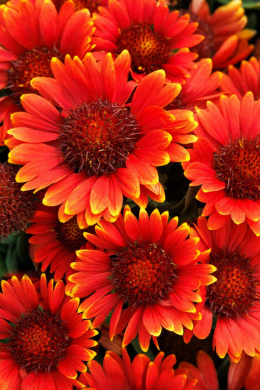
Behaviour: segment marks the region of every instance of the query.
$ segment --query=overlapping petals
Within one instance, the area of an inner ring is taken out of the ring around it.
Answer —
[[[80,307],[80,312],[84,311],[83,318],[95,318],[92,326],[97,326],[112,312],[110,324],[110,338],[125,328],[123,346],[127,345],[138,333],[140,344],[143,350],[147,350],[149,346],[151,335],[156,344],[156,337],[160,335],[162,327],[179,334],[183,334],[183,326],[192,329],[192,323],[190,314],[196,312],[194,302],[201,302],[201,296],[196,291],[200,285],[205,286],[216,281],[210,273],[216,269],[209,264],[197,264],[196,260],[199,254],[196,246],[198,239],[188,239],[189,229],[187,223],[177,227],[178,221],[176,217],[168,223],[168,212],[160,215],[158,209],[154,211],[149,218],[146,211],[141,209],[138,221],[129,208],[125,208],[124,219],[121,215],[114,224],[101,220],[96,228],[96,235],[86,234],[88,240],[99,248],[111,251],[112,255],[96,250],[82,250],[77,252],[79,260],[70,266],[78,272],[68,278],[75,285],[70,295],[86,298]],[[116,264],[117,252],[121,262]],[[197,313],[197,319],[201,314]]]

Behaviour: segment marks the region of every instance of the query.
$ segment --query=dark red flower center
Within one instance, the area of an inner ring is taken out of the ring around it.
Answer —
[[[214,155],[214,161],[213,166],[216,172],[216,177],[220,180],[225,182],[226,186],[226,191],[229,196],[236,199],[243,198],[251,199],[255,200],[260,198],[260,143],[258,139],[247,140],[246,138],[241,138],[229,145],[221,147]]]
[[[66,352],[66,348],[70,345],[71,341],[67,334],[67,330],[65,325],[58,315],[54,315],[48,311],[43,311],[39,309],[35,309],[19,318],[18,323],[15,323],[11,331],[8,346],[12,354],[14,359],[20,367],[25,369],[27,373],[34,372],[50,372],[57,367],[59,361],[65,357]]]
[[[64,223],[58,222],[58,223],[55,229],[56,233],[56,238],[63,243],[66,247],[72,251],[75,251],[80,249],[87,242],[84,236],[83,235],[84,232],[88,231],[88,229],[80,229],[77,222],[77,219],[78,218],[74,217]]]
[[[36,205],[36,201],[34,196],[31,191],[21,192],[21,185],[15,181],[15,177],[18,171],[18,167],[7,163],[4,164],[0,164],[0,237],[6,237],[10,234],[15,231],[25,230],[30,220],[33,216]]]
[[[73,0],[75,12],[76,11],[86,8],[90,11],[91,14],[95,12],[98,12],[98,8],[101,4],[101,0]],[[53,2],[56,7],[57,10],[61,10],[60,9],[64,3],[68,1],[69,0],[54,0]]]
[[[199,34],[204,36],[204,40],[202,42],[195,46],[190,49],[191,51],[196,53],[199,55],[198,59],[205,58],[212,58],[214,53],[214,34],[209,24],[203,20],[202,20],[195,14],[189,11],[182,11],[182,15],[188,12],[190,15],[190,22],[195,22],[199,23],[199,24],[196,30],[196,34]]]
[[[149,73],[156,70],[161,69],[163,64],[166,64],[171,54],[171,40],[158,34],[154,29],[153,25],[143,24],[137,24],[124,29],[120,30],[120,36],[117,43],[118,47],[118,55],[124,50],[128,50],[131,56],[131,60],[132,68],[135,72],[148,74]]]
[[[21,95],[25,93],[29,93],[36,92],[30,85],[30,81],[35,77],[54,77],[51,70],[50,63],[52,57],[57,57],[62,60],[64,56],[61,55],[55,47],[50,49],[44,47],[42,48],[36,48],[25,52],[19,56],[18,60],[12,61],[10,69],[8,70],[9,76],[9,87],[13,92],[12,96],[19,101]]]
[[[260,298],[257,291],[258,283],[257,276],[255,275],[256,271],[252,265],[250,259],[240,253],[239,249],[232,251],[225,249],[220,249],[211,254],[211,258],[210,263],[217,267],[217,271],[213,274],[217,279],[217,281],[207,287],[207,298],[206,303],[212,312],[223,316],[227,316],[234,319],[239,318],[243,318]]]
[[[65,160],[71,169],[77,172],[85,170],[89,176],[113,173],[117,168],[123,167],[130,152],[134,150],[136,143],[140,137],[140,131],[134,116],[130,114],[127,108],[122,108],[116,103],[112,103],[107,100],[99,100],[95,102],[78,106],[74,111],[69,112],[68,116],[64,118],[62,125],[61,123],[59,138],[60,148]]]
[[[174,283],[177,277],[175,272],[176,266],[173,262],[172,256],[171,258],[160,245],[140,240],[132,243],[118,251],[112,259],[112,271],[111,280],[114,287],[115,291],[124,302],[129,305],[140,306],[144,305],[148,306],[163,300],[168,299],[168,294],[173,288]]]

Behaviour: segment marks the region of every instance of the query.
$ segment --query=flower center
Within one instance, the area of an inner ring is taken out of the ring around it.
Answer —
[[[112,273],[111,280],[116,293],[129,305],[139,306],[144,305],[148,306],[168,298],[168,294],[173,288],[173,284],[177,277],[175,273],[176,266],[173,262],[172,257],[168,255],[162,247],[155,243],[148,243],[141,240],[129,244],[129,246],[121,249],[112,259]]]
[[[86,8],[90,11],[91,14],[95,12],[98,12],[98,8],[101,4],[101,0],[73,0],[75,12],[76,11]],[[57,10],[59,11],[62,6],[67,0],[54,0],[53,2]]]
[[[9,76],[9,87],[13,92],[12,96],[19,101],[20,96],[25,93],[29,93],[36,92],[30,85],[30,81],[35,77],[53,77],[50,65],[50,62],[53,56],[60,58],[58,59],[63,59],[64,55],[63,57],[54,46],[51,50],[43,46],[43,48],[36,48],[32,50],[26,52],[20,55],[18,60],[12,61],[10,69],[8,70]]]
[[[199,23],[199,24],[196,30],[196,34],[199,34],[204,36],[204,40],[202,42],[195,46],[190,49],[191,51],[196,53],[199,55],[198,59],[205,58],[212,58],[214,53],[214,35],[212,30],[209,24],[203,20],[202,20],[195,14],[189,11],[182,11],[183,15],[184,14],[188,12],[190,15],[190,22],[195,22]]]
[[[228,196],[238,199],[239,198],[246,198],[256,200],[260,198],[260,143],[258,139],[248,140],[244,138],[240,138],[235,142],[220,148],[214,155],[214,159],[213,166],[216,172],[216,177],[220,180],[225,182]]]
[[[217,267],[217,270],[214,275],[217,279],[217,281],[211,285],[207,286],[207,298],[206,303],[212,312],[221,315],[227,316],[234,319],[237,318],[242,318],[248,313],[251,308],[260,297],[257,291],[258,283],[257,279],[255,275],[256,270],[251,265],[250,259],[241,254],[239,250],[237,249],[232,252],[226,249],[220,249],[211,254],[211,263]]]
[[[34,372],[50,372],[57,367],[58,362],[63,359],[66,353],[66,349],[71,343],[70,339],[66,334],[66,329],[65,325],[58,315],[54,315],[48,311],[42,311],[39,309],[35,309],[21,317],[10,332],[10,337],[8,345],[15,361],[19,364],[19,366],[25,369],[27,373]]]
[[[154,31],[153,25],[143,24],[138,24],[121,30],[119,39],[117,43],[118,47],[118,55],[125,49],[128,50],[131,56],[131,60],[132,68],[135,72],[148,74],[149,73],[156,70],[161,69],[163,64],[166,64],[171,54],[171,43],[170,39],[161,36],[161,35]]]
[[[80,105],[75,110],[70,112],[61,125],[59,137],[60,148],[65,160],[71,169],[79,172],[84,169],[89,176],[113,173],[116,169],[124,166],[128,155],[134,148],[136,143],[140,137],[140,131],[133,115],[129,113],[128,109],[120,107],[117,103],[112,103],[106,100],[99,100],[93,103]]]
[[[66,247],[72,251],[74,251],[79,250],[85,243],[86,245],[86,240],[83,235],[84,232],[88,231],[88,229],[80,229],[77,222],[77,218],[73,217],[68,221],[64,223],[58,222],[57,226],[55,228],[56,234],[56,238],[63,243]]]
[[[16,231],[25,230],[28,223],[33,216],[36,205],[36,201],[34,196],[31,191],[21,192],[21,184],[19,184],[15,181],[15,177],[19,169],[15,166],[11,165],[7,163],[3,164],[0,163],[0,237],[7,237],[11,233],[16,230]]]

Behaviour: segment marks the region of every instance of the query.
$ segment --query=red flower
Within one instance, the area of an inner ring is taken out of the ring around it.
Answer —
[[[242,61],[239,69],[238,69],[231,65],[228,68],[227,74],[223,74],[220,87],[223,92],[229,94],[236,94],[241,101],[243,97],[250,90],[254,95],[255,100],[258,100],[260,97],[260,60],[258,60],[254,57],[251,57],[249,61]]]
[[[25,275],[20,282],[16,277],[12,277],[12,284],[2,281],[2,292],[0,296],[0,337],[7,342],[0,349],[0,362],[1,378],[6,388],[14,390],[25,389],[68,390],[80,385],[76,379],[78,371],[85,371],[86,367],[83,361],[89,361],[97,354],[91,350],[97,343],[90,339],[98,332],[89,329],[91,321],[86,321],[77,313],[79,298],[69,299],[64,293],[64,284],[60,280],[54,287],[53,280],[47,284],[44,273],[41,278],[40,292],[41,296],[41,304],[39,308],[39,296],[30,279]]]
[[[199,122],[199,126],[194,133],[200,138],[194,145],[194,150],[189,150],[191,158],[190,162],[183,164],[185,169],[185,176],[192,181],[191,186],[203,185],[196,196],[200,201],[206,203],[203,212],[204,217],[209,215],[208,225],[209,229],[220,229],[230,218],[237,224],[247,222],[256,235],[260,235],[260,186],[259,119],[260,101],[255,102],[252,93],[248,92],[244,97],[241,104],[237,96],[228,97],[222,96],[219,102],[219,107],[208,101],[208,110],[197,110],[197,115]]]
[[[0,119],[4,121],[4,128],[0,130],[1,137],[0,138],[1,144],[7,137],[6,132],[10,127],[10,114],[21,110],[19,105],[20,101],[20,96],[25,93],[34,91],[30,84],[32,78],[38,76],[52,76],[50,65],[51,58],[55,56],[63,60],[65,54],[76,55],[82,58],[92,47],[90,43],[94,29],[91,21],[89,12],[85,9],[74,13],[74,7],[73,2],[66,2],[58,14],[53,2],[47,0],[34,4],[29,0],[22,0],[17,5],[17,9],[3,5],[0,7],[0,43],[3,48],[0,49],[0,88],[6,88],[12,92],[10,96],[1,99],[0,106]]]
[[[198,57],[195,53],[190,53],[188,48],[198,44],[203,39],[201,35],[193,34],[197,27],[197,23],[189,23],[189,14],[179,17],[179,11],[175,11],[171,13],[163,0],[139,0],[137,5],[133,0],[110,0],[108,9],[100,7],[99,14],[94,14],[93,18],[96,28],[93,40],[96,45],[96,49],[112,53],[115,57],[125,49],[129,51],[132,61],[131,72],[133,77],[136,81],[140,81],[145,75],[155,70],[161,69],[165,70],[168,81],[175,82],[184,83],[189,74],[189,71],[194,65],[193,61]]]
[[[96,235],[86,234],[87,239],[96,246],[111,251],[112,255],[96,250],[82,250],[77,252],[79,260],[70,266],[78,272],[68,278],[75,285],[70,296],[78,296],[85,299],[78,310],[84,311],[84,318],[95,318],[92,326],[97,327],[113,311],[110,323],[110,336],[112,338],[126,327],[122,346],[128,345],[138,332],[140,344],[143,350],[147,350],[149,346],[151,335],[156,344],[156,337],[159,336],[163,327],[178,334],[183,334],[183,326],[192,329],[190,314],[196,312],[194,302],[201,302],[201,297],[196,291],[200,285],[204,286],[215,281],[214,277],[208,274],[216,269],[208,264],[197,264],[197,257],[199,253],[196,248],[198,239],[187,239],[190,230],[188,225],[184,224],[177,228],[178,219],[174,218],[168,224],[168,212],[160,215],[158,209],[154,211],[149,218],[146,211],[141,209],[138,221],[129,208],[125,208],[124,219],[121,215],[114,225],[105,221],[100,221],[96,231]]]
[[[79,379],[86,387],[88,385],[96,390],[123,390],[127,389],[132,390],[168,390],[172,389],[181,390],[190,390],[194,388],[196,381],[188,377],[187,370],[172,369],[176,362],[175,355],[169,355],[164,360],[164,353],[160,352],[155,358],[153,363],[145,354],[138,354],[134,359],[132,364],[126,350],[122,348],[122,359],[113,352],[107,350],[103,363],[103,369],[98,362],[94,361],[87,363],[91,373],[85,373],[81,374]]]
[[[246,390],[258,390],[260,381],[260,355],[256,354],[253,358],[245,354],[244,353],[238,363],[231,362],[228,373],[228,390],[241,390],[243,387]]]
[[[198,33],[204,35],[205,38],[202,43],[192,49],[199,54],[199,58],[204,58],[208,57],[212,58],[214,68],[219,69],[224,68],[231,64],[236,64],[247,57],[253,50],[254,46],[248,44],[248,40],[252,38],[255,34],[255,30],[243,29],[247,23],[247,19],[241,0],[233,0],[224,5],[219,7],[211,14],[208,3],[204,0],[192,0],[191,4],[189,8],[191,20],[200,24],[197,30]]]
[[[178,368],[183,368],[187,369],[190,377],[197,380],[197,384],[192,388],[195,390],[218,390],[219,386],[217,374],[214,363],[209,355],[203,351],[199,351],[196,356],[197,367],[196,367],[190,363],[186,362],[181,362]]]
[[[169,112],[164,111],[162,107],[170,103],[179,92],[181,87],[177,84],[165,85],[165,75],[162,69],[145,77],[134,92],[130,106],[126,104],[135,86],[134,82],[127,82],[130,65],[130,55],[125,51],[113,62],[110,53],[104,58],[101,69],[89,52],[82,63],[78,58],[66,57],[64,66],[56,57],[52,61],[52,67],[55,78],[35,78],[31,83],[45,98],[32,94],[22,95],[22,103],[26,113],[13,113],[13,125],[18,127],[9,131],[15,138],[14,142],[19,144],[9,154],[9,162],[25,165],[18,173],[17,182],[28,182],[21,188],[25,190],[34,189],[38,190],[49,187],[43,201],[44,205],[53,206],[60,205],[59,218],[62,223],[70,215],[85,215],[86,224],[93,225],[103,216],[106,220],[115,221],[121,211],[124,196],[132,199],[142,207],[146,207],[149,196],[157,201],[162,202],[165,198],[164,191],[160,183],[156,167],[166,164],[171,161],[183,161],[189,159],[189,154],[179,143],[187,143],[187,134],[197,126],[191,112],[177,112],[175,117]],[[59,109],[55,108],[50,99]]]
[[[198,245],[199,250],[204,251],[211,247],[211,252],[209,260],[217,269],[215,273],[217,280],[213,285],[207,287],[206,299],[204,307],[201,311],[202,315],[201,321],[195,323],[193,331],[187,330],[184,340],[188,341],[192,333],[203,339],[207,337],[211,330],[213,317],[216,316],[216,325],[213,337],[213,347],[222,359],[228,353],[232,360],[239,361],[243,351],[250,356],[254,356],[256,352],[260,350],[260,307],[259,303],[260,281],[260,238],[255,235],[244,222],[238,226],[229,220],[220,230],[210,231],[207,227],[207,220],[200,216],[197,227],[191,229],[191,238],[200,238]]]
[[[57,207],[47,207],[40,204],[36,210],[33,218],[30,222],[34,223],[28,228],[26,232],[33,235],[29,240],[30,243],[34,254],[33,259],[36,263],[42,263],[41,269],[43,273],[50,265],[50,272],[54,272],[54,280],[57,281],[61,279],[65,275],[67,281],[67,278],[72,272],[69,264],[76,261],[76,250],[83,249],[91,249],[94,247],[87,242],[82,233],[88,231],[87,226],[85,225],[79,227],[78,220],[81,224],[81,219],[74,217],[70,218],[64,223],[59,222],[58,215],[58,211]]]

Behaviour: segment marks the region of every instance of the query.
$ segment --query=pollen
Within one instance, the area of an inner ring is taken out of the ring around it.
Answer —
[[[80,229],[77,223],[77,220],[75,216],[68,221],[64,223],[58,222],[57,226],[55,227],[56,237],[59,241],[63,243],[66,247],[72,251],[75,251],[80,249],[86,242],[86,240],[83,235],[84,232],[88,231],[88,229]]]
[[[136,142],[140,139],[140,130],[134,117],[127,108],[122,108],[116,103],[112,103],[107,100],[99,100],[95,102],[78,106],[75,110],[69,112],[61,124],[59,134],[59,147],[67,163],[72,170],[78,172],[85,171],[89,176],[107,174],[113,173],[118,168],[124,167],[127,157],[130,152],[134,150]]]
[[[54,47],[50,49],[45,47],[41,48],[37,48],[27,51],[19,56],[18,60],[12,61],[10,69],[8,71],[9,79],[9,83],[8,87],[12,90],[12,97],[19,102],[19,99],[22,94],[36,92],[30,85],[30,81],[35,77],[53,77],[51,69],[50,64],[52,57],[57,57],[62,60],[63,56],[58,52],[58,50]]]
[[[242,318],[247,315],[250,309],[260,298],[258,291],[259,288],[256,275],[257,270],[252,265],[250,259],[240,253],[238,249],[232,251],[225,249],[218,249],[216,252],[211,254],[211,263],[218,268],[214,275],[217,279],[217,281],[207,287],[207,293],[206,304],[213,313],[221,316],[227,316],[233,319]]]
[[[214,161],[213,166],[216,172],[216,177],[220,180],[225,182],[226,186],[226,191],[229,196],[236,199],[245,198],[255,200],[260,199],[260,143],[258,139],[246,139],[242,137],[236,141],[228,145],[221,147],[214,155]]]
[[[58,315],[54,315],[48,311],[43,311],[39,308],[27,313],[23,316],[14,324],[10,333],[10,337],[8,345],[11,353],[14,359],[21,368],[25,369],[27,374],[31,372],[37,373],[40,372],[50,372],[57,367],[59,361],[65,357],[66,352],[66,348],[70,345],[71,341],[65,332],[67,332],[65,324]]]
[[[173,285],[177,278],[175,271],[176,267],[172,259],[159,244],[146,242],[142,240],[137,241],[132,243],[118,252],[112,257],[112,272],[111,281],[114,287],[115,291],[124,302],[125,304],[137,306],[148,306],[159,302],[168,298],[169,292],[173,290]]]
[[[124,50],[128,50],[131,56],[132,69],[138,73],[148,74],[156,70],[161,69],[163,64],[166,64],[171,54],[171,43],[170,39],[163,37],[154,30],[153,25],[143,24],[138,24],[121,30],[119,39],[117,43],[118,47],[118,55]]]

